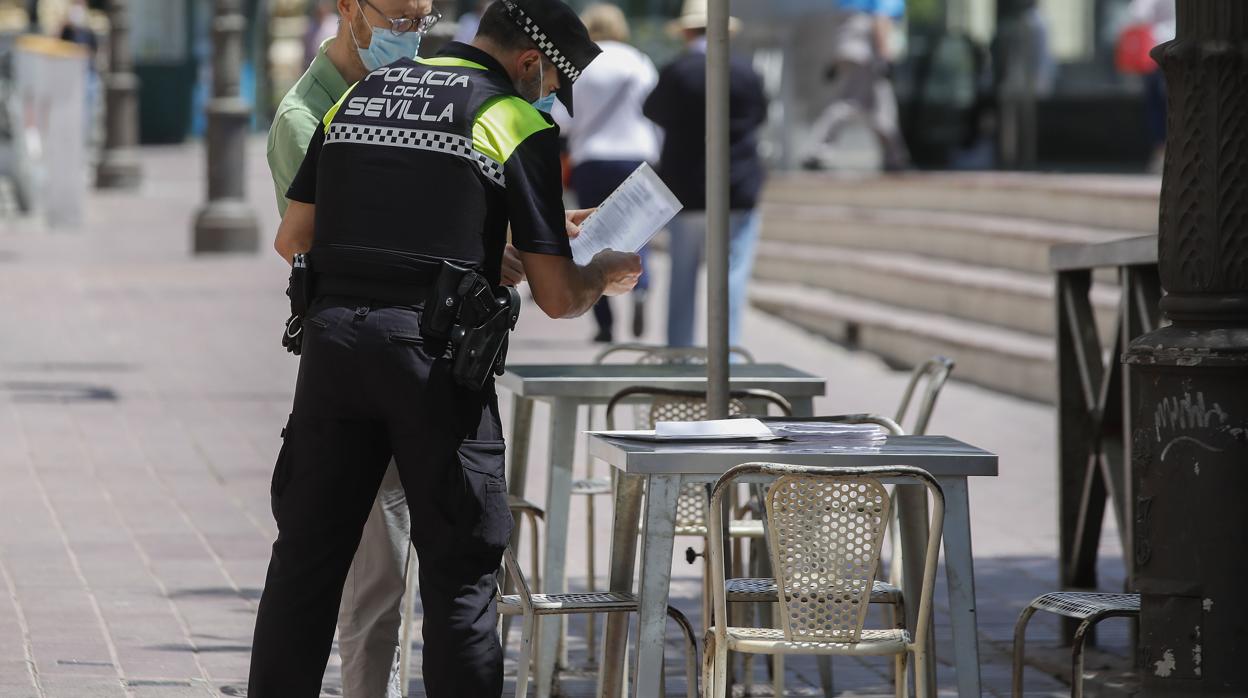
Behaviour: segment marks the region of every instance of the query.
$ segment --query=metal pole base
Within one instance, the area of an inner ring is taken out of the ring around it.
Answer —
[[[259,228],[257,220],[251,209],[244,201],[236,199],[221,199],[211,202],[197,214],[194,231],[194,250],[195,254],[206,253],[237,252],[256,252],[259,248]]]
[[[97,167],[95,187],[102,189],[136,189],[142,182],[142,170],[136,153],[131,149],[112,149],[104,152],[101,160]]]

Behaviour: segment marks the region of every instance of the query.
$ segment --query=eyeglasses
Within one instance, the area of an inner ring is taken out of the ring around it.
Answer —
[[[430,30],[442,18],[442,13],[435,9],[428,14],[418,19],[414,19],[406,17],[392,18],[386,15],[369,0],[362,0],[363,4],[371,8],[390,23],[390,31],[395,35],[401,35],[412,31],[416,31],[423,34]]]

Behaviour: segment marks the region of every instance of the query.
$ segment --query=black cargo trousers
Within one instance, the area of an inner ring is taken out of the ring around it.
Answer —
[[[318,696],[332,643],[343,585],[391,454],[396,460],[411,513],[411,536],[419,557],[419,586],[423,607],[423,675],[428,695],[435,698],[487,698],[501,695],[503,656],[496,634],[495,575],[512,528],[504,478],[504,446],[493,381],[479,394],[452,384],[449,360],[428,356],[419,331],[420,309],[371,303],[366,299],[327,297],[314,302],[304,325],[305,336],[293,408],[272,480],[273,509],[278,528],[255,628],[248,693],[250,698],[314,698]]]

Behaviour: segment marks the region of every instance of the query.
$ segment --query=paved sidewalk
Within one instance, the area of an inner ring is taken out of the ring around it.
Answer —
[[[196,146],[144,150],[145,182],[140,194],[93,194],[84,231],[49,233],[31,221],[0,221],[0,475],[0,698],[125,696],[170,698],[243,694],[253,619],[275,530],[269,510],[268,484],[282,426],[289,409],[297,363],[277,346],[280,322],[286,317],[285,266],[267,247],[278,220],[259,141],[252,141],[248,169],[251,200],[262,221],[262,251],[257,255],[196,258],[189,255],[192,217],[202,198],[202,151]],[[1001,453],[1001,478],[972,482],[971,495],[985,694],[1009,695],[1008,643],[1016,614],[1032,596],[1056,586],[1056,505],[1054,410],[954,382],[945,391],[931,429]],[[751,310],[745,340],[760,360],[784,362],[829,377],[830,395],[816,404],[821,412],[873,411],[892,414],[906,376],[869,356],[852,353]],[[530,306],[513,345],[514,362],[587,361],[595,352],[590,319],[551,322]],[[885,662],[837,661],[835,675],[843,696],[892,695]],[[600,511],[597,526],[573,526],[569,570],[583,570],[587,531],[607,550],[607,514]],[[697,609],[696,566],[674,561],[676,602],[693,616]],[[814,663],[789,661],[791,695],[817,695]],[[942,608],[936,609],[942,696],[954,686]],[[1104,588],[1121,585],[1115,529],[1106,525]],[[1028,696],[1064,696],[1064,685],[1036,670],[1028,673]],[[1037,618],[1030,636],[1036,647],[1053,646],[1057,624]],[[1107,623],[1101,642],[1122,654],[1126,626]],[[671,690],[683,689],[676,638],[669,645]],[[651,342],[662,321],[661,284],[650,300]],[[572,663],[584,663],[583,635],[573,624]],[[574,695],[589,694],[593,681],[572,678],[564,685]],[[337,658],[326,674],[325,695],[338,694]],[[527,495],[539,503],[545,498],[540,467]],[[546,448],[539,430],[531,462],[540,465]],[[571,520],[584,521],[583,503],[577,502]]]

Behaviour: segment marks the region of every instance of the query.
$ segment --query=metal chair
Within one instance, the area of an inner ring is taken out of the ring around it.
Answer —
[[[405,698],[409,695],[412,617],[417,590],[418,576],[416,570],[417,557],[414,547],[409,544],[408,561],[406,572],[407,587],[400,603],[402,622],[400,654],[400,669],[401,695]],[[508,495],[508,504],[513,513],[528,521],[530,533],[531,563],[534,570],[534,586],[540,589],[539,565],[540,535],[537,522],[544,519],[544,511],[532,503],[513,495]]]
[[[1113,617],[1138,617],[1140,610],[1140,598],[1139,594],[1078,592],[1053,592],[1036,597],[1021,613],[1015,628],[1013,646],[1012,692],[1013,698],[1022,698],[1023,688],[1024,649],[1026,628],[1031,617],[1038,610],[1081,621],[1074,635],[1072,645],[1072,698],[1083,698],[1083,666],[1084,644],[1088,631],[1102,620]]]
[[[942,356],[935,356],[915,367],[904,393],[895,418],[898,425],[903,424],[918,384],[926,378],[926,385],[919,406],[916,421],[909,433],[913,435],[925,435],[936,402],[943,387],[956,365],[954,361]]]
[[[734,578],[726,580],[727,603],[778,604],[778,588],[774,577],[756,577]],[[903,593],[899,585],[901,580],[890,577],[889,581],[874,580],[869,603],[890,606],[888,613],[891,622],[895,628],[906,628],[907,619]],[[847,424],[872,424],[883,427],[892,435],[903,435],[904,431],[895,421],[887,417],[869,414],[855,414],[810,418],[809,421],[832,422]],[[817,659],[821,687],[828,698],[835,695],[830,657],[822,656]],[[782,656],[775,656],[772,671],[773,695],[784,695],[785,681]],[[760,520],[765,516],[761,503],[753,501],[748,505]],[[897,532],[895,515],[889,524],[890,531]],[[747,682],[752,673],[747,659],[745,671]],[[774,625],[779,623],[778,607],[773,621]],[[752,550],[752,562],[758,555],[760,551]],[[894,535],[893,550],[897,550],[898,540]],[[746,695],[751,693],[750,684],[746,684]],[[895,499],[893,505],[895,514]]]
[[[707,349],[703,347],[672,347],[639,343],[623,343],[610,346],[602,350],[593,360],[593,364],[602,364],[632,353],[631,359],[636,365],[703,364],[707,362]],[[571,486],[571,495],[588,497],[586,504],[587,530],[596,530],[596,497],[610,495],[613,491],[610,478],[597,474],[598,463],[590,457],[585,465],[585,478],[574,479]],[[596,542],[593,536],[586,536],[587,590],[595,591],[597,587],[596,554]],[[591,666],[596,659],[596,620],[591,616],[587,623],[587,651]],[[746,348],[736,346],[728,348],[730,356],[744,363],[755,363],[755,357]],[[639,405],[635,417],[635,422],[640,425],[648,423],[647,406]],[[612,411],[610,403],[607,408],[607,429],[614,429]],[[590,406],[587,423],[593,428],[594,412]]]
[[[824,468],[747,462],[728,471],[715,484],[710,501],[711,518],[722,515],[725,494],[742,476],[776,478],[767,495],[766,516],[770,549],[782,613],[780,629],[727,627],[727,596],[723,570],[724,540],[720,527],[709,528],[709,551],[715,623],[705,637],[703,681],[708,698],[727,695],[728,651],[775,655],[798,654],[866,656],[895,656],[896,695],[908,696],[905,668],[910,654],[920,666],[930,649],[927,641],[936,568],[943,522],[944,498],[939,484],[926,471],[911,467]],[[918,620],[913,636],[903,628],[863,629],[890,510],[889,496],[879,479],[904,480],[927,487],[934,502],[918,608]],[[935,688],[920,680],[916,682],[918,698],[926,698]]]
[[[608,429],[615,429],[615,412],[618,407],[629,401],[645,400],[638,428],[652,428],[661,421],[699,421],[707,419],[709,409],[705,393],[698,391],[685,391],[638,386],[620,391],[613,396],[607,407]],[[677,502],[675,536],[698,536],[705,541],[708,531],[707,521],[708,497],[706,484],[688,483],[682,486]],[[729,392],[729,416],[743,416],[753,407],[762,407],[766,411],[774,406],[783,416],[791,415],[792,407],[784,397],[772,391],[755,389]],[[729,522],[729,535],[733,538],[761,538],[765,535],[762,518],[741,519],[734,516]],[[699,555],[690,547],[686,552],[686,560],[692,564],[699,557],[703,557],[703,622],[705,627],[709,621],[709,595],[705,593],[708,578],[706,552]]]
[[[504,554],[506,575],[513,581],[519,593],[505,596],[500,589],[498,599],[499,616],[522,616],[520,655],[517,660],[515,695],[519,698],[526,696],[530,668],[536,659],[533,640],[538,635],[540,617],[582,614],[636,612],[639,607],[637,596],[631,593],[613,592],[600,592],[581,594],[533,594],[520,568],[510,547]],[[667,613],[679,626],[685,638],[687,689],[687,698],[695,698],[699,695],[697,661],[698,652],[693,629],[687,619],[678,609],[668,606]]]

